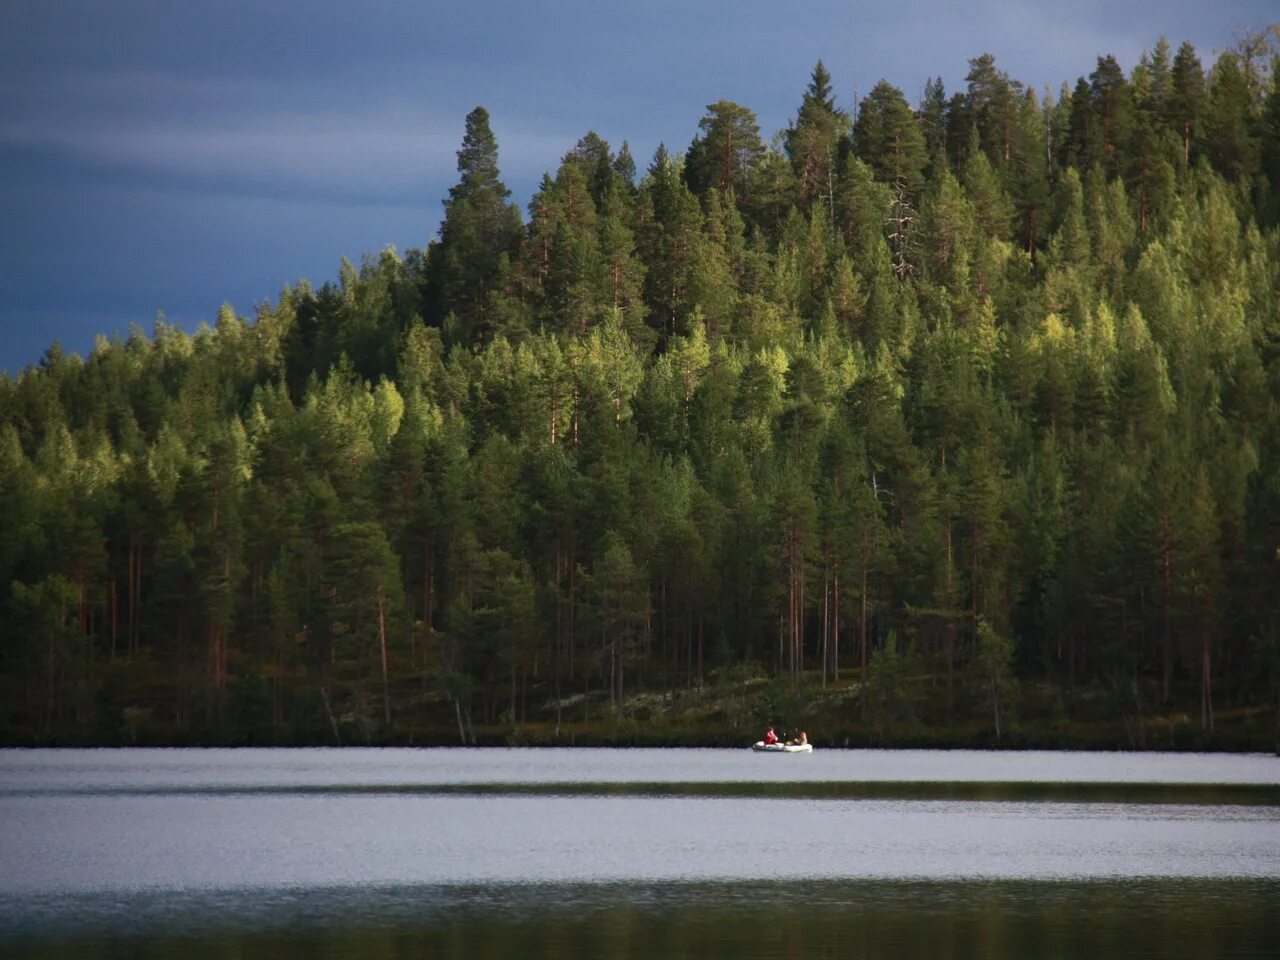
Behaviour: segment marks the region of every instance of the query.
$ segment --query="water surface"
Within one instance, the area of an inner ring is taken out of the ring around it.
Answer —
[[[0,790],[259,786],[314,787],[505,783],[558,784],[589,782],[801,782],[818,781],[994,783],[1009,782],[1152,784],[1243,784],[1280,785],[1280,758],[1263,754],[1222,754],[935,750],[816,750],[810,754],[766,754],[726,749],[462,748],[397,749],[270,749],[0,750]]]
[[[1037,956],[1273,956],[1280,932],[1280,760],[1265,756],[817,750],[813,755],[757,755],[745,750],[319,750],[0,751],[0,954],[22,956],[404,956]]]

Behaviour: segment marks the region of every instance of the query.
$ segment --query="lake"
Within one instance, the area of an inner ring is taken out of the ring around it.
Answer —
[[[1280,940],[1280,758],[1261,755],[819,750],[809,755],[765,755],[744,750],[365,749],[0,751],[0,957],[443,957],[908,956],[1272,957]]]

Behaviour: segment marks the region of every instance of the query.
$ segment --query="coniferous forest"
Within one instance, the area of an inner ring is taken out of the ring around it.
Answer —
[[[956,92],[930,79],[918,104],[883,80],[847,112],[820,61],[787,127],[770,140],[747,105],[709,104],[683,150],[660,148],[647,164],[588,131],[543,179],[525,212],[511,201],[486,110],[470,113],[438,234],[423,250],[382,250],[318,288],[301,281],[244,318],[229,308],[192,336],[166,324],[98,344],[85,360],[52,347],[38,364],[0,381],[0,743],[19,744],[750,743],[766,723],[807,728],[815,743],[1275,748],[1280,668],[1280,70],[1267,32],[1211,59],[1160,40],[1127,75],[1111,55],[1058,93],[1036,93],[979,56]]]

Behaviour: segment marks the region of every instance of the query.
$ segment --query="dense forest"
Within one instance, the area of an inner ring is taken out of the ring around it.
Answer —
[[[192,336],[164,323],[98,344],[85,360],[52,347],[38,364],[0,382],[0,743],[107,743],[750,742],[766,722],[808,726],[815,742],[1273,746],[1280,679],[1280,77],[1270,31],[1249,34],[1210,61],[1161,39],[1127,75],[1111,55],[1059,93],[1037,93],[978,56],[958,92],[930,79],[917,106],[883,80],[847,112],[819,61],[789,126],[767,141],[746,105],[710,103],[683,153],[660,147],[645,168],[589,131],[542,181],[525,214],[510,200],[486,110],[470,113],[439,231],[423,250],[382,250],[317,289],[301,281],[246,319],[229,308]]]

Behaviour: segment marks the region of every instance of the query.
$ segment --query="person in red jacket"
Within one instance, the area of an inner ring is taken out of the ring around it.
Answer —
[[[763,742],[767,745],[775,744],[778,742],[778,738],[772,726],[770,726],[766,732]]]

